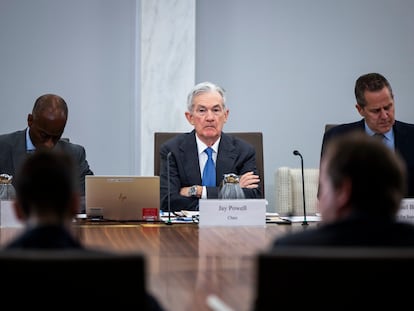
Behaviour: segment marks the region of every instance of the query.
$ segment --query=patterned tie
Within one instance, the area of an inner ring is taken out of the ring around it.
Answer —
[[[202,185],[205,186],[209,186],[213,187],[216,186],[216,175],[214,162],[212,156],[213,150],[210,146],[203,151],[207,153],[208,158],[204,168],[202,180]]]

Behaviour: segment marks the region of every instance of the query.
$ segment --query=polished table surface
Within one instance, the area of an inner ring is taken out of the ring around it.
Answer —
[[[218,297],[222,302],[232,310],[237,311],[251,310],[254,297],[255,279],[255,256],[259,251],[267,249],[276,237],[294,230],[303,230],[301,224],[286,225],[268,224],[264,227],[200,227],[196,224],[179,224],[167,225],[163,224],[113,223],[97,223],[83,222],[74,226],[75,232],[86,246],[124,252],[140,252],[146,255],[147,288],[161,303],[166,311],[213,310],[207,301],[211,295]],[[1,228],[0,235],[0,241],[2,245],[14,236],[21,229],[13,228]]]

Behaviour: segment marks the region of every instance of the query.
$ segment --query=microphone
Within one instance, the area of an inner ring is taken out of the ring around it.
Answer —
[[[298,150],[294,150],[293,153],[294,155],[299,156],[300,156],[301,160],[301,166],[302,180],[302,184],[303,202],[304,220],[303,219],[302,225],[306,226],[308,223],[306,217],[306,211],[305,194],[304,176],[304,168],[303,161],[303,157],[299,151]]]
[[[167,155],[167,180],[168,192],[167,196],[168,208],[168,221],[165,223],[168,225],[172,225],[171,218],[171,209],[170,202],[171,204],[170,193],[170,157],[172,153],[170,150]]]

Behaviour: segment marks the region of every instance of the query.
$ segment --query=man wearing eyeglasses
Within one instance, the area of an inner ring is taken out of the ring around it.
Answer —
[[[169,195],[171,211],[188,210],[197,210],[199,198],[218,198],[220,184],[224,175],[231,173],[240,176],[239,184],[243,191],[246,198],[261,198],[261,190],[259,186],[260,179],[257,173],[255,150],[253,146],[240,139],[222,132],[223,127],[228,118],[229,110],[226,106],[225,91],[219,86],[210,82],[203,82],[196,85],[190,92],[187,99],[187,110],[185,114],[187,120],[194,128],[191,132],[178,135],[164,143],[160,149],[161,166],[160,171],[161,186],[160,190],[161,202],[161,210],[168,211],[168,199]]]

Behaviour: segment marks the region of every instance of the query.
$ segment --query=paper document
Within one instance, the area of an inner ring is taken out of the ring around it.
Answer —
[[[189,211],[183,211],[171,212],[170,218],[167,212],[160,211],[160,217],[161,221],[165,222],[178,223],[193,223],[197,221],[198,220],[194,218],[198,215],[198,210],[197,212]]]
[[[291,221],[293,223],[303,222],[304,220],[304,216],[283,216],[280,218]],[[316,215],[308,215],[310,216],[306,216],[306,221],[309,222],[319,222],[321,219],[321,217]]]

